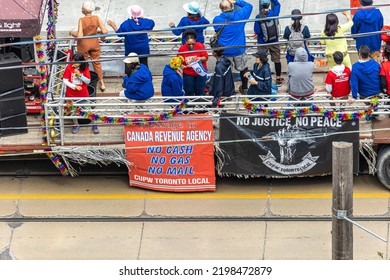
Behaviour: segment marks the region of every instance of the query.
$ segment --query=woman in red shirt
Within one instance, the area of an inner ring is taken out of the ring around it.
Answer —
[[[193,29],[189,29],[184,32],[186,43],[179,48],[178,55],[184,56],[183,71],[183,88],[186,96],[204,96],[207,78],[207,66],[208,54],[203,44],[199,42],[196,42],[196,38],[197,34]],[[183,53],[185,52],[191,52],[189,53]]]
[[[66,97],[77,98],[89,98],[88,85],[91,79],[88,64],[85,60],[82,54],[76,53],[73,57],[73,63],[67,65],[63,77],[63,81],[66,86]],[[80,128],[79,124],[77,119],[74,119],[74,124],[72,128],[72,133],[77,134]],[[97,125],[93,124],[92,127],[92,132],[97,135],[99,132]],[[84,103],[88,102],[88,100],[77,100],[76,103]]]

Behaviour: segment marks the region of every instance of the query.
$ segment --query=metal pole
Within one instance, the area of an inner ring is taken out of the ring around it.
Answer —
[[[340,142],[333,142],[332,157],[332,208],[332,260],[353,260],[353,225],[344,219],[340,218],[340,212],[342,212],[344,216],[351,217],[353,213],[353,147],[352,143]]]

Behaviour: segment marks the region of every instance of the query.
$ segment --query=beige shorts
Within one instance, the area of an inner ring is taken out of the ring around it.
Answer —
[[[275,63],[280,63],[281,52],[280,49],[280,45],[272,45],[264,46],[260,45],[257,47],[257,51],[263,50],[267,51],[268,50],[271,56],[271,61]]]
[[[242,71],[246,68],[247,60],[248,62],[248,57],[245,51],[244,53],[238,56],[230,56],[225,58],[227,58],[231,61],[234,66],[234,68],[238,71]]]

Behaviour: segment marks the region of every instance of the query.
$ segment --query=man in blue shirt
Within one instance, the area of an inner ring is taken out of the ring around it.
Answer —
[[[246,46],[245,29],[246,22],[235,24],[226,24],[218,39],[218,44],[225,48],[224,56],[233,62],[235,70],[240,71],[241,83],[240,92],[246,94],[248,87],[248,80],[244,75],[248,70],[246,64],[248,59],[245,46]],[[243,0],[222,0],[219,6],[222,12],[222,13],[214,18],[213,24],[222,23],[220,24],[249,19],[253,8],[253,6]],[[225,25],[214,26],[215,32],[217,32]],[[233,12],[234,4],[242,8]],[[244,46],[241,48],[235,48],[238,46]]]
[[[357,11],[353,18],[353,22],[354,24],[351,29],[351,34],[367,33],[370,32],[380,31],[383,27],[384,22],[383,17],[379,9],[372,8],[370,9],[363,9]],[[379,34],[374,35],[355,38],[356,42],[356,47],[358,51],[362,45],[368,46],[370,50],[370,57],[379,63],[380,59],[381,39],[381,34],[377,33]],[[373,0],[360,0],[360,4],[364,7],[373,5]]]
[[[268,51],[271,55],[271,59],[275,66],[276,78],[276,85],[281,86],[285,80],[281,76],[281,64],[280,59],[281,53],[279,44],[271,44],[276,43],[280,40],[278,39],[279,33],[279,23],[277,19],[272,20],[268,20],[256,21],[254,25],[254,31],[257,37],[257,41],[259,45],[257,49],[262,50]],[[260,12],[255,18],[261,18],[274,17],[279,16],[281,6],[278,0],[260,0]],[[271,9],[271,1],[274,7]]]

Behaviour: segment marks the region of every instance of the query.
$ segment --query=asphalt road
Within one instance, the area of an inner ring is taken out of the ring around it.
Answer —
[[[203,260],[214,259],[283,260],[287,259],[304,260],[328,260],[332,258],[331,231],[332,177],[324,177],[287,179],[254,179],[218,178],[216,192],[193,193],[164,193],[129,187],[127,175],[105,176],[94,175],[71,178],[56,176],[0,176],[0,259],[44,260],[59,259],[119,260],[186,259]],[[375,177],[366,175],[354,177],[354,196],[353,217],[357,222],[385,239],[389,239],[389,191],[380,185]],[[355,226],[353,231],[354,249],[354,259],[372,260],[389,259],[389,245]]]

